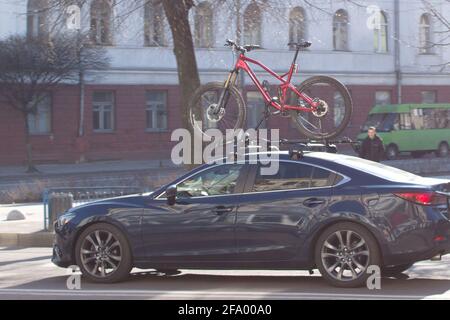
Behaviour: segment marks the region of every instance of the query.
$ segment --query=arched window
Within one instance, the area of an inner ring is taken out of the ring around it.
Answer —
[[[199,4],[196,9],[195,14],[195,44],[197,47],[201,47],[205,48],[209,47],[213,47],[213,14],[211,6],[209,2],[205,1]]]
[[[420,16],[419,34],[419,47],[420,53],[425,54],[433,53],[432,52],[432,33],[431,18],[430,14],[426,13],[425,13]]]
[[[256,3],[252,1],[252,3],[248,5],[244,13],[244,40],[245,44],[250,44],[261,45],[261,13],[260,9]]]
[[[388,22],[385,13],[380,11],[379,14],[380,14],[379,19],[379,25],[376,26],[374,30],[374,48],[376,52],[380,53],[384,53],[388,52]]]
[[[145,3],[144,26],[144,40],[146,46],[167,46],[165,34],[165,15],[162,3],[160,1],[150,0]]]
[[[348,30],[349,20],[348,15],[346,11],[342,9],[335,12],[333,19],[333,40],[334,50],[343,51],[348,50]]]
[[[296,7],[291,10],[289,17],[289,43],[298,43],[302,41],[302,40],[306,40],[306,24],[305,13],[302,7]],[[292,46],[291,49],[295,49],[295,46]]]
[[[112,33],[113,15],[112,0],[94,0],[91,5],[91,9],[90,13],[91,17],[91,40],[94,44],[101,45],[112,45]]]
[[[47,0],[29,0],[27,6],[27,37],[37,37],[46,35],[48,32],[48,25],[47,21],[48,17],[48,9],[49,9]]]

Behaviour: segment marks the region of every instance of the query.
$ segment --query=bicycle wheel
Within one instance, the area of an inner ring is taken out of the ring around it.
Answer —
[[[219,99],[224,89],[224,84],[221,82],[212,82],[200,87],[194,94],[189,107],[189,121],[196,134],[203,136],[208,136],[207,130],[212,129],[219,129],[225,137],[226,130],[231,129],[242,129],[246,118],[246,111],[244,99],[236,87],[231,86],[225,94],[227,95],[226,102],[223,107],[217,110]]]
[[[291,111],[291,117],[299,132],[309,138],[323,140],[331,139],[340,135],[347,127],[350,121],[353,110],[353,103],[349,92],[343,84],[334,78],[323,76],[317,76],[307,80],[299,86],[298,90],[312,98],[320,101],[320,106],[317,111],[313,112],[299,111]]]

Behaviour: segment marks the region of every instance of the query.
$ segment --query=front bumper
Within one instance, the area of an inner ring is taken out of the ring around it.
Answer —
[[[75,232],[70,229],[70,226],[65,226],[61,229],[55,228],[55,234],[53,248],[53,253],[51,261],[59,267],[66,268],[76,264],[74,256],[74,236]]]

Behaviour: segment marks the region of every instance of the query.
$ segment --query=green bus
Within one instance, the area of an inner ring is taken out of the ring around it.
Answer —
[[[373,127],[377,128],[378,135],[382,138],[386,151],[386,157],[391,160],[397,158],[401,152],[409,152],[413,157],[418,158],[430,152],[435,152],[438,157],[448,157],[450,148],[450,104],[401,104],[399,105],[384,105],[375,106],[371,111],[366,122],[361,128],[361,132],[358,136],[358,141],[364,140],[367,136],[367,131],[369,127]]]

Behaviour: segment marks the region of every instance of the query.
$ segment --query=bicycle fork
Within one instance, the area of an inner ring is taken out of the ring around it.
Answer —
[[[230,97],[230,86],[234,86],[237,80],[237,79],[239,72],[237,69],[233,69],[229,74],[229,75],[224,85],[224,89],[221,94],[216,108],[213,112],[217,113],[221,110],[226,108],[227,105]]]

